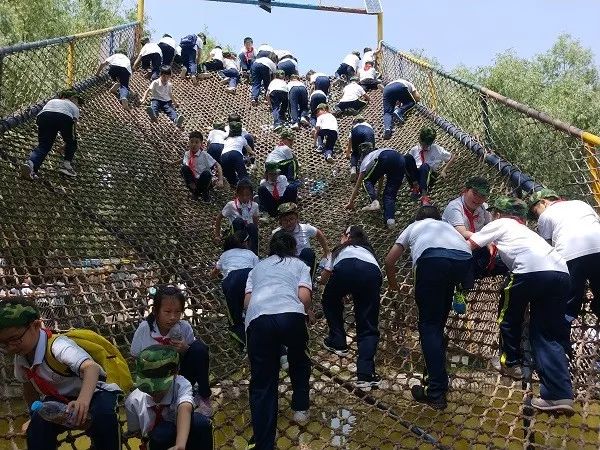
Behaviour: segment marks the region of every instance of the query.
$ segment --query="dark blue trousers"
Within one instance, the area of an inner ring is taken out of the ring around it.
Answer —
[[[342,77],[340,76],[345,76],[348,80],[355,75],[355,71],[354,68],[349,65],[345,63],[341,63],[337,70],[335,72],[337,76]]]
[[[167,44],[163,42],[161,42],[157,44],[160,48],[162,53],[162,61],[164,65],[166,65],[171,66],[176,53],[176,49]]]
[[[326,95],[318,94],[311,96],[309,102],[310,114],[310,122],[312,127],[316,127],[316,109],[319,104],[323,103],[327,104],[327,99]]]
[[[270,92],[271,109],[273,120],[274,126],[282,125],[286,117],[288,108],[288,93],[285,91],[278,90]]]
[[[364,187],[372,201],[377,200],[377,192],[374,186],[382,176],[386,175],[386,182],[383,194],[383,213],[386,220],[394,218],[397,194],[403,179],[405,168],[405,163],[403,155],[392,149],[386,149],[380,153],[377,161],[371,169],[366,175],[363,181]]]
[[[283,70],[285,74],[285,75],[288,79],[291,75],[298,74],[297,68],[293,61],[289,59],[287,59],[277,64],[277,69],[279,70]]]
[[[257,226],[253,223],[246,223],[242,218],[238,217],[239,218],[234,219],[231,225],[233,232],[244,230],[248,233],[249,237],[249,247],[251,251],[258,255],[258,230]]]
[[[358,126],[360,127],[353,128],[351,132],[351,145],[352,149],[351,151],[350,166],[358,168],[360,164],[362,157],[360,149],[360,144],[367,142],[373,143],[373,148],[375,148],[375,136],[374,132],[372,128],[366,126],[362,127]]]
[[[127,99],[129,92],[129,86],[130,74],[126,67],[116,66],[110,65],[109,67],[108,74],[113,81],[118,81],[120,85],[119,88],[119,99]]]
[[[191,418],[190,430],[186,446],[186,450],[213,450],[213,426],[211,420],[197,412],[193,412]],[[149,450],[167,450],[175,445],[177,434],[176,423],[168,421],[161,421],[156,426],[152,432],[150,432],[148,444]]]
[[[318,133],[319,141],[323,148],[322,152],[325,157],[333,155],[334,148],[337,141],[338,136],[338,132],[334,130],[320,129]]]
[[[242,135],[246,140],[251,149],[254,150],[255,148],[255,144],[253,135],[247,132],[242,132]]]
[[[222,154],[221,155],[221,164],[224,177],[226,178],[231,187],[235,187],[240,179],[248,177],[243,155],[239,152],[235,150]]]
[[[393,83],[386,85],[383,91],[383,122],[385,130],[393,130],[393,118],[392,114],[396,113],[399,118],[403,119],[405,113],[415,106],[415,101],[408,88],[400,83]],[[399,102],[403,105],[396,111],[396,103]]]
[[[246,337],[243,316],[245,288],[249,272],[251,271],[251,267],[232,271],[222,281],[222,288],[226,301],[229,314],[229,319],[230,325],[229,330],[231,334],[240,344],[242,348],[246,345]]]
[[[312,248],[308,247],[303,249],[297,257],[304,262],[310,269],[311,278],[313,279],[316,268],[316,256],[315,252]]]
[[[317,76],[315,80],[314,87],[315,85],[315,90],[319,90],[323,91],[326,95],[328,95],[330,87],[330,80],[328,76]]]
[[[271,80],[271,73],[269,67],[266,66],[260,63],[253,63],[251,67],[252,85],[252,100],[257,101],[261,91],[261,86],[266,94]]]
[[[177,112],[173,106],[173,101],[164,101],[155,99],[151,99],[151,107],[155,114],[158,118],[159,113],[161,110],[174,122],[176,122],[178,116]]]
[[[33,162],[34,170],[37,171],[52,148],[58,134],[60,133],[65,145],[64,152],[64,160],[72,163],[77,147],[77,139],[75,131],[75,121],[68,115],[56,112],[46,111],[36,116],[36,123],[38,127],[38,146],[32,150],[29,159]]]
[[[357,100],[346,102],[338,102],[337,107],[342,111],[344,111],[348,109],[353,109],[357,111],[359,111],[365,107],[367,103],[358,99]]]
[[[304,87],[298,86],[294,86],[289,90],[289,94],[290,118],[292,123],[298,123],[300,117],[304,117],[308,119],[309,114],[308,105],[308,90]]]
[[[246,59],[246,56],[244,52],[243,52],[238,55],[238,56],[240,64],[240,67],[242,71],[249,71],[255,59],[253,57],[249,60]]]
[[[184,179],[185,183],[188,188],[193,181],[196,185],[195,191],[192,191],[194,195],[199,196],[205,196],[208,192],[210,188],[212,179],[212,173],[207,170],[203,171],[197,179],[194,176],[191,170],[188,166],[182,165],[181,168],[181,174]]]
[[[153,53],[146,55],[141,58],[141,63],[142,69],[151,69],[151,80],[154,80],[160,77],[160,69],[162,62],[162,58],[161,54],[157,53]]]
[[[221,162],[221,154],[224,147],[224,144],[216,143],[210,143],[207,148],[207,152],[214,160],[220,164]]]
[[[218,71],[223,70],[224,66],[222,61],[217,59],[213,60],[207,61],[204,64],[205,69],[208,71]]]
[[[293,183],[288,185],[284,192],[280,196],[280,198],[276,200],[265,186],[261,186],[258,188],[259,204],[260,210],[268,213],[272,217],[277,217],[277,210],[278,206],[284,203],[290,202],[297,203],[297,192],[298,188],[296,184]]]
[[[585,255],[571,260],[567,262],[571,278],[571,291],[567,305],[567,315],[574,318],[578,317],[581,313],[585,296],[585,283],[588,279],[593,298],[591,308],[596,315],[600,317],[600,253]]]
[[[413,156],[409,154],[404,155],[405,161],[405,169],[408,180],[411,185],[415,182],[417,182],[422,193],[428,192],[429,188],[433,187],[436,178],[428,163],[423,163],[418,169],[416,166],[416,162]]]
[[[269,57],[271,53],[272,52],[268,51],[263,50],[259,52],[256,55],[255,59],[256,59],[264,57]]]
[[[459,285],[467,289],[473,287],[473,266],[472,257],[462,260],[443,257],[427,257],[427,249],[417,261],[415,272],[415,298],[419,313],[418,320],[418,326],[422,350],[426,365],[425,392],[431,398],[436,399],[445,396],[448,389],[448,376],[446,368],[446,347],[444,341],[444,330],[452,303],[455,287]],[[470,256],[465,252],[465,257]]]
[[[513,274],[504,290],[504,303],[499,318],[501,341],[501,363],[510,366],[521,363],[522,359],[521,341],[524,317],[528,305],[529,307],[529,338],[537,372],[540,379],[540,393],[543,400],[573,399],[572,385],[563,341],[567,324],[564,317],[570,292],[570,277],[568,273],[551,271],[542,271],[522,274]]]
[[[233,68],[228,68],[230,69],[225,69],[220,71],[220,73],[224,76],[229,78],[229,82],[227,86],[236,88],[239,82],[240,76],[240,75],[237,69]]]
[[[186,67],[188,75],[192,76],[197,74],[197,64],[196,60],[197,54],[196,49],[192,47],[182,47],[181,54],[182,66]]]
[[[186,378],[193,386],[197,385],[198,394],[204,398],[209,398],[211,394],[209,383],[209,347],[202,341],[197,338],[189,347],[181,359],[179,374]]]
[[[328,337],[333,346],[340,349],[347,348],[343,317],[344,297],[350,294],[353,299],[358,350],[357,374],[371,375],[375,373],[375,365],[374,361],[380,334],[378,328],[378,322],[380,303],[380,292],[382,281],[381,270],[373,264],[354,258],[346,258],[337,263],[324,290],[322,299],[324,314],[326,318],[329,330]]]
[[[494,264],[490,267],[490,262],[491,256],[488,247],[486,246],[473,250],[474,268],[474,275],[476,279],[478,279],[489,276],[505,275],[508,273],[508,269],[497,254],[494,260]]]
[[[281,346],[287,347],[290,379],[293,390],[291,404],[292,411],[303,411],[309,409],[309,381],[311,369],[311,364],[308,354],[308,334],[305,315],[300,313],[280,313],[282,314],[262,315],[251,321],[247,329],[247,343],[251,374],[249,390],[250,394],[250,408],[252,420],[254,448],[258,450],[271,450],[275,448],[275,440],[278,412],[278,388],[280,365]]]
[[[89,410],[91,418],[91,425],[86,431],[96,449],[117,450],[121,449],[120,430],[117,415],[117,409],[118,393],[109,391],[96,391],[92,397]],[[27,449],[32,450],[57,450],[57,435],[67,431],[66,427],[45,420],[35,411],[31,416],[31,421],[27,430]],[[55,400],[47,397],[46,400]]]

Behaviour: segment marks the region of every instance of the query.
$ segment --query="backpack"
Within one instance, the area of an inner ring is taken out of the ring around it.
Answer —
[[[183,48],[191,48],[195,46],[197,41],[197,35],[188,35],[182,38],[180,42],[180,46]]]
[[[51,352],[51,348],[57,337],[64,336],[68,337],[89,354],[96,363],[100,365],[106,374],[106,383],[116,383],[123,392],[127,392],[133,387],[133,380],[127,362],[116,346],[100,335],[93,331],[85,329],[72,329],[62,334],[53,334],[48,336],[45,357],[45,361],[52,370],[63,376],[74,376],[69,367],[57,360]]]

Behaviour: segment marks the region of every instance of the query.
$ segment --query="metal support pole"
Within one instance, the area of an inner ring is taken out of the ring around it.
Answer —
[[[134,55],[139,51],[141,46],[140,43],[142,36],[144,28],[144,0],[138,0],[137,5],[137,19],[138,23],[135,34],[135,44]]]
[[[75,41],[74,39],[69,42],[67,49],[67,85],[69,88],[73,87],[75,79]]]
[[[378,13],[377,16],[377,41],[378,43],[382,41],[383,39],[383,13]]]
[[[492,148],[491,129],[491,123],[489,117],[488,96],[482,93],[481,92],[480,97],[481,111],[484,130],[483,129],[484,137],[484,144],[487,149]]]

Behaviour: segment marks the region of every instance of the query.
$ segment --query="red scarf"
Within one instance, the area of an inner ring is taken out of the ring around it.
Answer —
[[[468,220],[469,224],[469,230],[473,233],[475,233],[475,220],[478,219],[479,215],[472,212],[466,207],[463,202],[463,209],[464,213]]]
[[[420,153],[421,163],[421,165],[425,164],[425,151],[421,145]]]
[[[160,337],[153,337],[153,339],[159,343],[161,345],[171,345],[171,339],[172,338],[159,336]]]
[[[247,51],[244,52],[246,60],[246,62],[250,61],[252,58],[254,53],[254,49],[252,46],[251,50]]]
[[[192,153],[191,149],[190,152],[190,156],[188,162],[188,166],[192,173],[195,179],[196,177],[196,164],[195,164],[197,156],[198,156],[198,150],[196,153]]]
[[[277,188],[277,181],[273,182],[273,191],[272,195],[275,200],[279,200],[280,198],[280,194]]]

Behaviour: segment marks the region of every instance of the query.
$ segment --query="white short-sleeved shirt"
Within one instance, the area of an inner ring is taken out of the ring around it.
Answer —
[[[404,79],[397,79],[388,83],[388,85],[399,83],[408,88],[409,91],[412,92],[416,91],[414,84]]]
[[[482,230],[470,236],[470,240],[482,248],[492,242],[496,244],[499,256],[512,273],[527,273],[541,271],[556,271],[568,273],[568,269],[565,261],[555,249],[551,246],[540,236],[524,225],[511,218],[501,218],[488,223]]]
[[[342,99],[341,97],[340,102],[349,102],[357,100],[361,97],[366,94],[365,89],[356,82],[352,82],[344,87],[343,92]]]
[[[106,63],[112,66],[123,67],[127,69],[130,74],[132,73],[131,64],[129,57],[121,53],[116,53],[106,58],[105,63]]]
[[[270,182],[263,178],[260,182],[260,186],[265,186],[272,195],[274,190],[274,186],[277,186],[277,191],[281,197],[290,183],[285,175],[279,175],[274,183]]]
[[[194,172],[197,179],[201,174],[203,172],[207,170],[210,171],[216,163],[215,159],[207,152],[202,150],[198,150],[195,155],[194,166]],[[183,165],[189,167],[190,161],[193,156],[189,150],[185,152],[183,160]]]
[[[484,226],[492,220],[491,214],[487,211],[487,207],[485,203],[477,208],[473,213],[473,221],[474,229],[472,227],[466,212],[467,208],[464,203],[464,198],[461,196],[449,202],[442,214],[442,220],[455,227],[458,226],[464,226],[468,231],[475,232],[481,230]]]
[[[294,157],[293,151],[286,145],[278,145],[267,155],[265,163],[269,163],[271,162],[276,163],[293,159]]]
[[[192,344],[195,340],[194,334],[191,325],[186,320],[181,320],[170,329],[167,334],[163,336],[158,329],[158,325],[154,321],[154,330],[151,330],[148,321],[144,320],[139,325],[135,332],[131,343],[130,354],[135,357],[142,351],[149,346],[162,344],[167,345],[170,339],[174,337],[178,340],[182,340],[188,345]]]
[[[552,244],[560,255],[567,261],[583,256],[600,252],[600,220],[598,215],[591,206],[582,201],[574,200],[570,201],[560,201],[552,204],[545,209],[540,216],[537,224],[539,234],[546,240],[552,240]]]
[[[352,67],[355,71],[357,70],[360,59],[359,57],[354,54],[349,54],[343,59],[342,63],[344,63]]]
[[[152,426],[156,423],[156,418],[153,406],[163,405],[164,407],[161,414],[164,421],[176,423],[177,417],[177,410],[179,406],[184,403],[189,403],[194,407],[193,389],[191,384],[187,379],[180,375],[176,375],[173,383],[165,395],[158,404],[153,400],[152,396],[137,389],[131,392],[125,401],[125,406],[127,421],[128,431],[133,432],[141,432],[142,436],[147,436],[152,430]]]
[[[176,50],[176,55],[182,56],[181,55],[181,50],[182,50],[180,45],[177,45]]]
[[[227,218],[231,223],[238,218],[242,218],[244,222],[248,224],[253,223],[253,218],[258,217],[259,213],[259,205],[255,202],[243,203],[239,203],[238,199],[234,199],[226,204],[221,212],[223,217]]]
[[[361,163],[359,172],[361,173],[370,171],[373,166],[376,162],[382,152],[386,150],[391,150],[388,148],[381,148],[383,149],[378,149],[371,152],[364,157]]]
[[[257,53],[262,52],[260,51],[274,52],[273,47],[267,44],[263,44],[259,46],[257,50]]]
[[[156,53],[160,54],[162,58],[162,51],[158,45],[157,43],[147,43],[142,47],[140,51],[139,56],[146,56],[151,54]]]
[[[223,252],[216,264],[216,268],[221,271],[224,278],[226,278],[230,272],[237,270],[248,268],[253,268],[259,261],[259,260],[255,253],[247,249],[234,248]]]
[[[65,99],[50,99],[45,105],[42,110],[38,115],[44,112],[55,112],[64,114],[70,117],[75,120],[79,119],[80,112],[78,107],[72,101]]]
[[[172,100],[173,84],[169,81],[163,83],[161,79],[160,78],[153,80],[150,84],[149,88],[153,99],[167,102]]]
[[[298,287],[305,287],[312,291],[312,284],[309,267],[298,258],[288,257],[282,259],[274,255],[260,261],[250,272],[247,281],[245,292],[251,294],[245,318],[245,324],[246,328],[250,325],[252,320],[262,315],[278,314],[291,312],[305,314],[304,306],[298,297]]]
[[[369,69],[361,68],[358,72],[360,82],[366,79],[376,79],[376,71],[374,67],[372,67]]]
[[[329,130],[338,131],[338,124],[337,120],[333,114],[327,112],[322,114],[317,117],[316,126],[322,129]]]
[[[315,83],[317,78],[320,77],[327,77],[328,79],[328,75],[324,73],[316,72],[310,76],[310,83]],[[321,92],[320,90],[319,92]]]
[[[222,151],[222,155],[230,151],[237,151],[243,155],[243,150],[248,143],[244,136],[236,136],[234,137],[227,137],[224,142],[224,147]]]
[[[274,78],[270,83],[268,87],[267,93],[269,94],[274,91],[279,91],[288,92],[288,89],[286,81],[282,79]]]
[[[222,49],[218,48],[213,48],[209,53],[209,58],[212,60],[216,60],[223,61],[223,53]]]
[[[24,368],[36,370],[37,375],[51,384],[60,395],[70,398],[78,397],[82,386],[80,367],[85,360],[94,360],[86,351],[69,338],[65,336],[59,336],[54,341],[51,350],[57,361],[66,365],[75,376],[62,376],[48,366],[45,359],[48,336],[44,330],[40,330],[38,342],[34,353],[33,364],[30,365],[25,357],[21,355],[14,355],[14,374],[16,379],[23,383],[30,381],[34,387],[42,395],[42,390],[37,386],[34,380],[28,380]],[[113,383],[109,384],[102,381],[97,381],[96,390],[120,391],[119,386]],[[106,374],[100,367],[100,376],[105,378]]]
[[[276,65],[270,58],[266,57],[260,57],[255,60],[253,64],[261,64],[268,67],[272,75],[276,70]]]
[[[368,62],[373,63],[374,61],[374,55],[373,57],[374,52],[372,50],[364,53],[362,59],[363,67],[364,65],[364,64]]]
[[[349,245],[340,251],[333,262],[330,254],[323,268],[329,271],[333,271],[337,263],[339,263],[341,260],[353,258],[375,265],[379,270],[379,265],[376,259],[373,254],[363,247],[353,245]]]
[[[296,241],[296,255],[298,256],[304,248],[311,248],[310,241],[311,239],[316,236],[318,229],[310,224],[303,224],[299,223],[291,234],[293,235]],[[279,227],[272,231],[272,235],[283,228]]]
[[[416,163],[417,169],[425,162],[435,171],[440,170],[445,162],[447,162],[452,158],[452,154],[437,144],[432,144],[424,153],[425,161],[422,160],[421,155],[421,146],[419,145],[414,146],[409,152],[414,158]]]
[[[298,80],[292,80],[287,83],[288,90],[290,90],[294,87],[300,87],[306,89],[306,87],[303,82],[302,82]]]
[[[275,49],[277,50],[273,50],[273,51],[276,55],[280,61],[285,56],[293,56],[293,55],[289,50],[281,49]]]
[[[352,130],[353,130],[358,127],[367,127],[371,129],[372,131],[372,125],[366,122],[361,122],[353,125],[351,130],[348,135],[349,139],[353,138],[352,137]]]
[[[218,144],[224,144],[228,134],[224,130],[214,129],[209,132],[209,133],[207,137],[207,141],[210,145],[211,143]]]
[[[470,254],[472,253],[469,245],[462,235],[459,234],[454,227],[447,223],[442,221],[428,218],[414,222],[404,229],[397,239],[395,243],[401,245],[406,249],[410,248],[413,265],[417,262],[420,256],[429,248],[435,248],[461,251]]]
[[[224,69],[234,69],[238,71],[239,73],[240,69],[240,65],[239,60],[235,59],[228,58],[224,58],[223,61]]]
[[[174,49],[176,49],[178,45],[177,44],[174,38],[170,37],[166,36],[168,37],[163,37],[159,40],[158,44],[163,43],[173,48]]]

